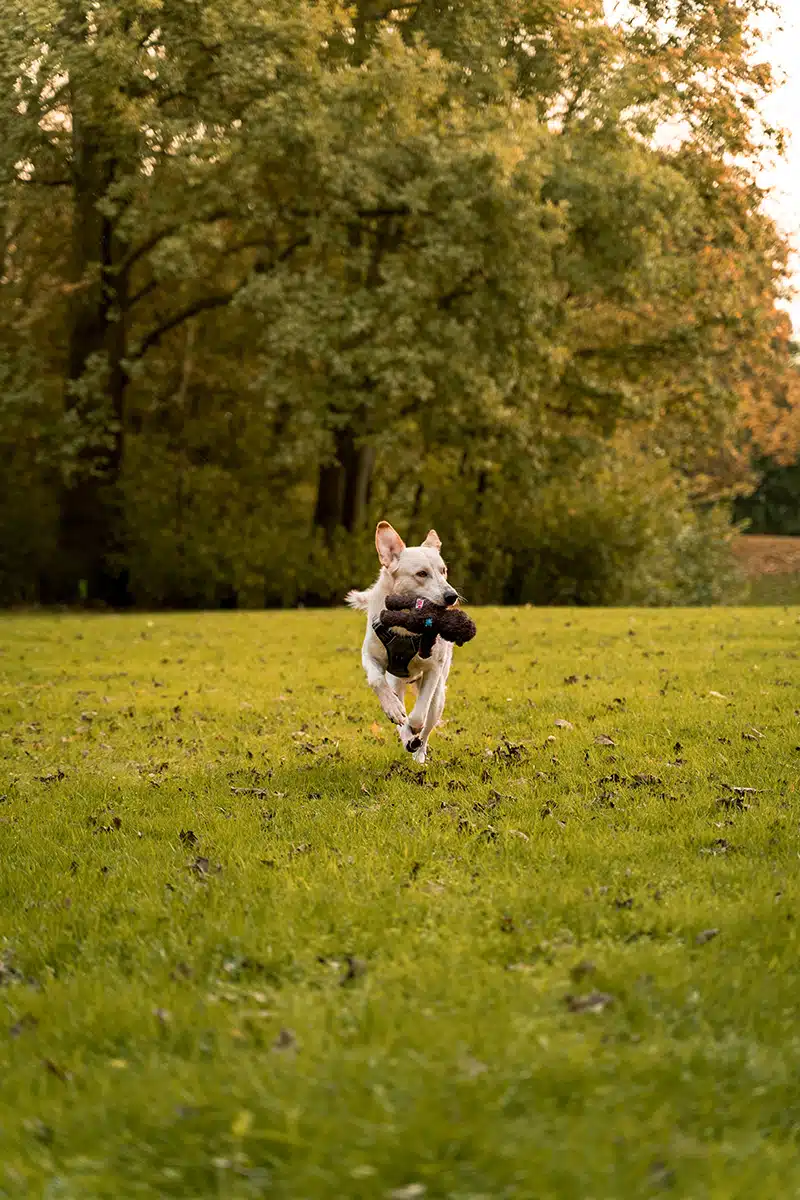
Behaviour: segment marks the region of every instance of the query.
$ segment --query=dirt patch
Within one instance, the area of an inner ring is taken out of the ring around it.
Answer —
[[[746,535],[735,540],[732,549],[745,574],[750,577],[785,574],[800,573],[800,537],[756,535]]]

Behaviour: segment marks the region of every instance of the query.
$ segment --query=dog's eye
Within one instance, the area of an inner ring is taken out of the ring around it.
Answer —
[[[417,572],[416,574],[418,578],[423,579],[427,578],[429,576],[429,572],[424,569]]]

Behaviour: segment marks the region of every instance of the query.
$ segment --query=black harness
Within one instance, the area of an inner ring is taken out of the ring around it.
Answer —
[[[429,658],[437,634],[427,632],[420,634],[405,634],[395,633],[379,621],[375,621],[372,626],[374,632],[386,649],[387,657],[387,671],[395,677],[409,678],[409,664],[418,655],[422,658]]]

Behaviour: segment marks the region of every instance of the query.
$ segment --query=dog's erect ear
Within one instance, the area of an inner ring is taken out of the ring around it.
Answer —
[[[384,567],[389,568],[405,548],[405,543],[390,524],[385,521],[380,521],[376,529],[376,547],[380,563]]]
[[[438,535],[434,529],[431,529],[428,533],[422,545],[428,548],[432,548],[440,551],[442,543]]]

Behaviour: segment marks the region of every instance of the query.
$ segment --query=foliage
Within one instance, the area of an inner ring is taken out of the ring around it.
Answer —
[[[383,1197],[508,1195],[631,1200],[666,1188],[681,1196],[793,1196],[800,1184],[794,1119],[800,1054],[795,1036],[799,888],[791,748],[798,738],[791,697],[799,682],[795,620],[780,610],[568,612],[506,609],[477,611],[478,638],[456,653],[447,711],[425,773],[415,772],[364,682],[358,654],[363,618],[347,612],[5,618],[2,740],[6,777],[0,812],[0,986],[3,1002],[0,1195],[106,1197]]]
[[[737,519],[747,523],[748,533],[793,536],[800,536],[800,466],[797,462],[781,465],[770,459],[764,459],[756,463],[759,476],[759,486],[751,495],[739,499],[736,504]]]
[[[646,453],[641,446],[616,443],[587,452],[570,470],[554,473],[528,506],[536,520],[517,524],[509,519],[501,526],[507,531],[506,558],[513,565],[503,584],[503,599],[510,603],[600,605],[677,605],[717,603],[733,594],[739,580],[728,548],[732,533],[726,508],[717,505],[705,511],[692,506],[687,487],[670,468],[666,460]]]
[[[797,535],[800,531],[800,394],[800,370],[797,359],[797,347],[791,336],[791,326],[787,317],[783,316],[777,321],[774,341],[785,368],[765,378],[754,375],[754,383],[746,389],[743,410],[743,424],[758,485],[750,494],[738,498],[735,506],[738,518],[747,522],[749,531],[756,534]]]
[[[752,487],[751,456],[787,382],[786,338],[775,315],[787,255],[752,179],[764,132],[755,105],[772,83],[756,41],[762,2],[636,0],[625,20],[608,23],[599,0],[421,0],[398,6],[250,0],[10,0],[0,64],[0,454],[16,494],[0,501],[0,599],[191,605],[329,602],[344,568],[365,563],[365,529],[393,507],[413,523],[451,513],[473,562],[468,581],[481,596],[499,598],[524,564],[476,553],[481,541],[504,541],[502,482],[522,479],[527,504],[556,487],[565,460],[604,437],[613,458],[617,430],[632,430],[697,507]],[[678,144],[664,147],[657,135],[667,122],[682,132]],[[519,520],[536,522],[517,495]]]

